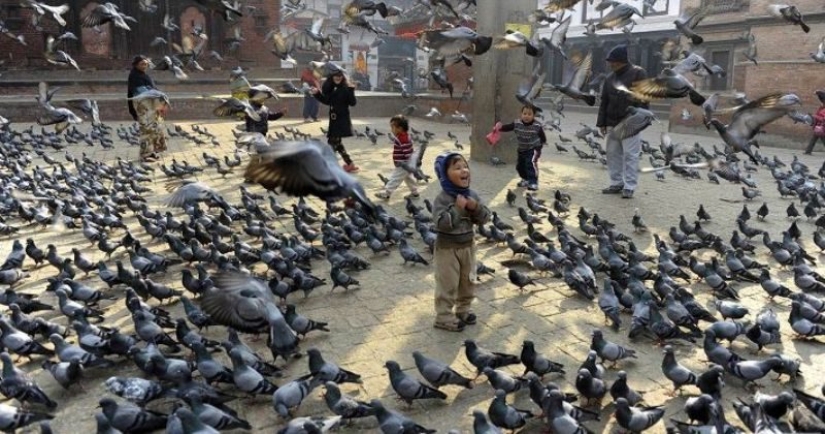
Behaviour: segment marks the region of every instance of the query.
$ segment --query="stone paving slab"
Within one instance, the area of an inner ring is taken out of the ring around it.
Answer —
[[[363,384],[342,386],[343,391],[361,399],[381,398],[388,407],[397,409],[428,427],[444,432],[452,428],[471,433],[473,408],[487,409],[494,392],[482,376],[471,391],[447,386],[447,402],[417,402],[409,407],[394,400],[383,363],[392,358],[409,372],[415,372],[411,352],[417,350],[448,363],[463,374],[473,376],[474,369],[465,358],[461,344],[468,337],[491,349],[519,354],[524,339],[533,340],[539,352],[565,365],[567,376],[547,376],[567,391],[575,391],[575,373],[588,351],[591,330],[601,327],[608,339],[636,349],[640,358],[618,364],[627,371],[631,387],[645,392],[648,404],[667,406],[666,418],[685,419],[682,407],[686,399],[699,391],[687,386],[684,396],[669,397],[670,384],[660,372],[661,349],[645,339],[628,342],[626,324],[618,334],[606,328],[597,305],[578,298],[557,279],[542,277],[535,288],[521,293],[506,279],[506,268],[497,263],[513,258],[508,248],[481,242],[478,257],[497,270],[495,277],[482,276],[474,306],[480,321],[460,334],[432,329],[433,267],[402,266],[398,253],[373,255],[363,247],[356,250],[373,264],[371,269],[354,274],[362,288],[329,293],[329,287],[320,287],[305,299],[298,293],[289,298],[303,315],[330,323],[331,333],[311,333],[301,345],[303,350],[317,346],[326,357],[364,376]],[[705,228],[728,239],[742,205],[740,187],[732,184],[713,185],[704,180],[683,180],[669,172],[664,183],[644,174],[635,198],[630,201],[598,193],[607,182],[607,172],[599,163],[580,162],[572,153],[559,155],[551,147],[542,155],[539,197],[552,201],[552,192],[559,187],[572,195],[571,217],[565,219],[575,236],[582,236],[574,216],[581,205],[612,221],[644,251],[654,253],[651,232],[664,235],[683,213],[692,221],[700,202],[714,218]],[[64,392],[35,362],[24,366],[60,405],[52,425],[57,433],[92,431],[94,408],[99,397],[107,394],[101,382],[111,375],[141,376],[132,363],[125,360],[113,368],[87,370],[81,387]],[[821,341],[795,341],[786,320],[790,304],[779,299],[772,304],[782,323],[783,343],[754,356],[753,346],[741,339],[733,343],[734,350],[748,358],[763,358],[776,351],[801,358],[803,375],[794,385],[819,396],[818,368],[825,364]],[[517,212],[503,201],[508,188],[517,191],[514,166],[493,167],[483,162],[472,162],[473,188],[507,221],[520,228]],[[204,126],[220,138],[220,146],[196,146],[174,138],[162,162],[186,161],[195,166],[203,165],[203,153],[220,156],[234,152],[231,131],[235,122],[178,122],[187,129],[194,125]],[[381,186],[376,174],[392,168],[389,142],[373,146],[367,140],[351,138],[344,142],[362,171],[358,175],[371,195]],[[94,259],[103,259],[101,253],[89,248],[79,231],[58,233],[28,226],[12,237],[0,237],[0,259],[9,252],[12,238],[33,238],[39,246],[54,243],[64,257],[75,246]],[[790,224],[783,214],[790,200],[780,199],[766,168],[754,174],[772,211],[765,222],[751,222],[775,237]],[[271,432],[284,424],[275,416],[269,397],[259,397],[230,404],[260,432]],[[437,133],[425,158],[425,169],[431,173],[434,156],[453,145],[446,135],[449,130],[467,145],[469,126],[437,124],[413,117],[412,127]],[[138,148],[119,143],[111,152],[97,147],[70,146],[66,152],[108,162],[136,159]],[[215,186],[232,201],[237,201],[242,167],[224,179],[210,168],[192,178]],[[675,344],[678,360],[698,373],[708,365],[701,347]],[[748,394],[739,380],[727,377],[724,392],[727,418],[740,425],[729,403]],[[738,284],[744,304],[751,309],[750,319],[766,301],[759,285]],[[108,323],[130,330],[131,322],[122,300],[104,305]],[[40,268],[17,289],[23,293],[42,293],[52,267]],[[587,427],[598,433],[616,429],[612,405],[606,397],[601,422],[586,422]],[[296,413],[301,416],[328,414],[317,389]],[[159,207],[169,180],[158,171],[151,183],[150,206]],[[580,122],[592,123],[592,117],[568,113],[562,124],[563,135],[570,138]],[[165,243],[150,241],[130,215],[126,223],[152,251],[165,251]],[[273,123],[271,132],[288,125],[319,136],[321,123],[305,124],[287,121]],[[378,432],[374,418],[341,428],[341,433]],[[633,234],[630,219],[637,208],[651,230],[647,233]],[[355,128],[370,126],[388,132],[387,119],[354,119]],[[720,141],[697,136],[673,134],[674,142],[700,142],[707,148]],[[180,288],[180,265],[155,279]],[[307,372],[305,358],[290,363],[286,377],[290,379]],[[656,123],[642,135],[654,145],[668,125]],[[387,205],[396,214],[403,215],[403,185]],[[538,411],[524,391],[508,399],[517,406]],[[690,284],[691,289],[714,312],[705,284]],[[290,217],[267,222],[276,231],[294,231]],[[762,152],[790,162],[793,151],[763,147]],[[766,393],[775,393],[789,386],[764,379],[758,382]],[[793,288],[792,275],[771,263],[771,273]],[[822,163],[822,154],[799,157],[815,171]],[[327,278],[329,269],[325,261],[314,261],[312,273]],[[813,224],[800,219],[805,244],[810,247]],[[439,190],[436,181],[423,188],[422,197],[433,199]],[[214,327],[204,334],[213,339],[225,338],[223,327]],[[543,424],[533,421],[521,432],[542,433]],[[83,282],[102,287],[94,272]],[[411,244],[422,252],[426,250],[416,234]],[[263,339],[250,344],[268,355]],[[171,409],[170,402],[150,405],[165,412]],[[545,222],[539,228],[554,238],[552,227]],[[663,433],[666,426],[661,422],[648,432]],[[53,294],[43,294],[43,301],[58,304]],[[608,385],[616,378],[615,370],[607,370]],[[183,315],[179,305],[169,306],[175,315]],[[521,375],[519,365],[504,370]],[[762,246],[756,259],[767,261]],[[762,202],[753,202],[748,204],[753,212]],[[43,317],[56,318],[55,312],[46,312]],[[63,158],[64,152],[55,152],[54,158]],[[519,228],[517,238],[526,236]]]

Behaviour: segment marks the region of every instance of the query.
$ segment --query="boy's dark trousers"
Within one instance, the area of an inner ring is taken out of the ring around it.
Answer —
[[[516,169],[518,174],[522,180],[526,181],[531,184],[538,184],[538,163],[541,153],[541,147],[536,148],[523,150],[518,150]]]

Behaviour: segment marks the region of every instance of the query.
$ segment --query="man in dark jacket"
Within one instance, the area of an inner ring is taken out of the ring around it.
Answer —
[[[631,199],[637,186],[638,176],[638,169],[641,150],[641,139],[638,134],[622,140],[615,139],[610,133],[615,126],[626,116],[628,107],[633,106],[647,108],[647,104],[635,100],[626,92],[616,89],[615,83],[620,83],[628,88],[635,82],[646,78],[645,70],[628,62],[627,46],[619,45],[611,50],[606,59],[612,72],[605,80],[602,91],[600,106],[596,125],[606,138],[607,162],[610,180],[610,185],[601,192],[605,194],[621,194],[623,198]]]

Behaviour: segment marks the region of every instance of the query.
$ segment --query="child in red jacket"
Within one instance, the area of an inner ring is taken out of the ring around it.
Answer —
[[[807,147],[804,153],[810,156],[817,141],[820,140],[825,144],[825,90],[817,90],[816,94],[820,101],[821,105],[813,117],[813,134]]]
[[[408,169],[402,166],[406,163],[414,163],[416,158],[413,145],[408,133],[409,127],[409,122],[407,118],[402,115],[395,115],[390,121],[393,137],[393,161],[395,168],[391,174],[383,190],[376,193],[377,198],[388,200],[393,192],[399,187],[402,182],[405,182],[410,190],[409,198],[417,199],[419,195],[413,175]],[[415,167],[415,163],[410,166]]]

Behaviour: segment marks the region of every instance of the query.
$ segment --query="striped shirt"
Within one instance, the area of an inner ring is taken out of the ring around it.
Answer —
[[[393,152],[393,163],[402,163],[409,160],[413,153],[413,145],[407,132],[400,132],[394,141]]]
[[[515,131],[519,151],[531,150],[543,146],[546,142],[546,137],[542,125],[536,121],[527,124],[519,120],[517,120],[512,123],[504,125],[501,127],[500,131],[504,132]]]

